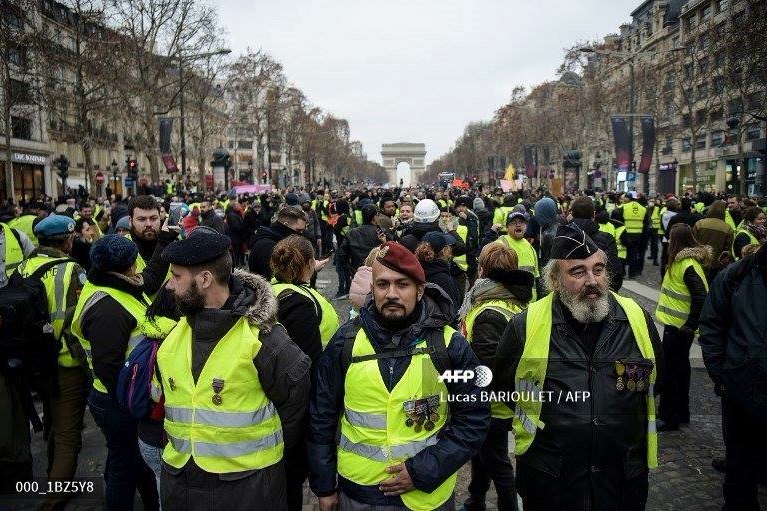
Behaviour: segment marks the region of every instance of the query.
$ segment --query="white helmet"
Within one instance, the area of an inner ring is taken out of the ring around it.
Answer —
[[[440,210],[436,203],[430,199],[423,199],[418,202],[414,211],[414,221],[421,223],[428,223],[436,221],[440,215]]]

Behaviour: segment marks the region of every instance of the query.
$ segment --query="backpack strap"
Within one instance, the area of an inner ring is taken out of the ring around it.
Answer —
[[[426,341],[430,351],[429,353],[433,363],[439,374],[443,374],[447,370],[451,370],[452,366],[446,344],[443,330],[447,326],[440,330],[435,329],[428,335]]]
[[[31,278],[39,279],[43,277],[47,271],[56,266],[67,263],[77,263],[77,261],[71,258],[65,257],[67,258],[59,258],[45,263],[32,273],[28,278],[33,279]]]

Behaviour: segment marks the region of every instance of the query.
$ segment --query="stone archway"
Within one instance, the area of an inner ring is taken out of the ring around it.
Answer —
[[[426,151],[424,143],[394,143],[390,144],[382,144],[381,157],[382,155],[382,162],[389,176],[389,182],[398,187],[397,176],[397,164],[404,162],[409,164],[411,173],[410,180],[410,184],[415,184],[420,173],[425,170],[425,159]]]

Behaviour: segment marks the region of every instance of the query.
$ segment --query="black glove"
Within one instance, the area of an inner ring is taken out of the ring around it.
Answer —
[[[686,337],[690,337],[691,338],[695,336],[695,329],[693,329],[686,325],[683,325],[683,326],[679,328],[680,333]]]

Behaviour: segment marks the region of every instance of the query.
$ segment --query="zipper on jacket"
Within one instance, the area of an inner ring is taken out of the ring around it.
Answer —
[[[392,357],[389,361],[389,390],[391,391],[393,387],[394,367],[394,360]]]

